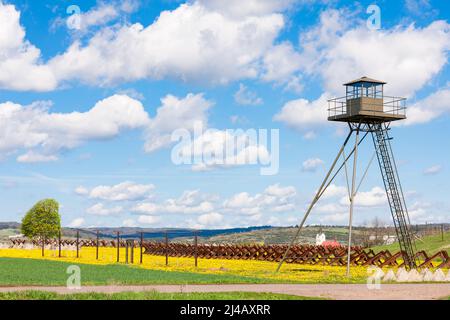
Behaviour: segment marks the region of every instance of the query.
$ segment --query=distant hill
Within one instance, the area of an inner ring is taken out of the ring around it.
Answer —
[[[180,238],[193,237],[194,231],[196,231],[199,237],[206,238],[222,235],[233,235],[260,230],[268,230],[272,228],[271,226],[251,226],[253,227],[240,228],[218,229],[202,229],[198,230],[179,228],[171,228],[167,229],[159,228],[98,228],[99,232],[102,237],[108,237],[115,238],[117,230],[121,233],[121,237],[126,238],[139,238],[141,231],[146,239],[153,239],[164,238],[167,231],[169,239]],[[95,235],[96,229],[82,229],[84,233],[91,232]]]
[[[19,229],[21,224],[16,222],[0,222],[0,230],[7,229]]]
[[[297,230],[295,226],[289,227],[254,226],[245,228],[211,229],[194,230],[187,228],[165,228],[113,227],[87,228],[63,228],[63,238],[75,238],[78,230],[81,238],[95,238],[98,229],[101,239],[114,239],[118,230],[122,238],[139,238],[142,231],[146,240],[163,240],[167,231],[170,241],[178,242],[193,242],[195,230],[199,237],[199,242],[216,243],[253,243],[280,244],[290,242]],[[449,250],[450,240],[450,224],[439,224],[432,225],[424,225],[412,226],[413,232],[423,238],[425,242],[416,241],[419,250],[425,249],[426,251]],[[335,240],[346,246],[348,239],[348,226],[305,226],[296,242],[314,244],[316,235],[321,232],[325,233],[327,240]],[[395,235],[394,227],[382,228],[376,231],[370,228],[355,226],[353,230],[353,245],[370,246],[367,240],[368,236],[376,234],[381,235]],[[0,240],[8,239],[8,236],[20,233],[20,224],[16,222],[0,222]],[[428,239],[425,235],[439,231],[442,225],[447,232],[444,242],[440,241],[438,236]],[[373,247],[377,250],[388,249],[394,251],[398,249],[398,243],[388,246]]]
[[[120,227],[118,228],[109,227],[91,228],[70,228],[64,227],[62,230],[63,237],[67,237],[71,238],[76,237],[77,231],[78,231],[81,238],[96,238],[97,229],[101,238],[115,238],[117,232],[120,232],[120,236],[123,238],[135,238],[140,237],[140,233],[143,232],[145,239],[161,239],[165,237],[166,231],[171,240],[176,239],[181,241],[185,238],[192,238],[195,230],[186,228],[171,228],[167,229],[159,228]],[[199,237],[202,238],[207,238],[215,236],[224,235],[238,234],[260,230],[264,230],[271,229],[271,226],[251,226],[253,227],[240,228],[218,229],[206,229],[196,230]],[[18,234],[20,233],[20,223],[14,222],[0,222],[0,239],[4,239],[11,235]]]
[[[424,236],[416,240],[415,241],[417,251],[425,250],[429,254],[433,254],[437,252],[442,250],[447,251],[450,255],[450,232],[446,231],[443,235],[443,240],[441,234],[437,233],[432,235]],[[377,252],[388,249],[390,252],[394,252],[399,251],[399,243],[393,243],[395,244],[381,246],[377,246],[370,248]]]
[[[275,227],[268,229],[254,230],[238,234],[225,234],[213,236],[206,239],[210,242],[219,243],[255,243],[278,244],[287,243],[291,241],[297,231],[297,227]],[[304,243],[315,244],[315,236],[320,232],[324,232],[328,240],[335,240],[344,244],[347,240],[348,234],[348,230],[346,227],[336,226],[307,226],[302,231],[297,241],[299,243]],[[360,232],[357,228],[353,230],[356,239],[360,233]]]

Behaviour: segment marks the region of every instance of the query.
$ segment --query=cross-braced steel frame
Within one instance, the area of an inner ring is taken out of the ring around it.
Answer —
[[[414,268],[418,265],[415,260],[415,244],[412,236],[409,217],[390,141],[392,139],[389,135],[390,126],[390,122],[383,122],[349,122],[349,132],[346,138],[321,185],[313,199],[298,227],[296,232],[278,265],[277,272],[288,257],[289,253],[299,236],[309,215],[314,207],[342,169],[345,168],[348,192],[350,202],[349,219],[349,230],[347,260],[347,275],[350,275],[350,266],[352,235],[352,228],[354,205],[355,198],[373,160],[376,155],[383,180],[398,240],[406,268]],[[374,155],[370,161],[358,185],[356,183],[357,168],[358,158],[358,149],[360,145],[366,138],[370,134],[371,134],[375,149]],[[345,149],[349,142],[353,134],[355,134],[355,142],[351,151],[347,157],[345,154]],[[349,182],[347,163],[352,156],[353,158],[353,170],[351,184]],[[337,168],[339,160],[343,156],[343,163]]]

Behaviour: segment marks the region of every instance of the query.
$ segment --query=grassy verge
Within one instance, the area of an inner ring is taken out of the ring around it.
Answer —
[[[419,251],[423,250],[427,252],[427,254],[431,255],[441,250],[445,250],[450,254],[450,232],[445,232],[443,240],[441,235],[435,235],[423,237],[423,239],[415,241],[418,252]],[[395,243],[390,245],[377,246],[370,248],[377,252],[388,249],[390,252],[394,252],[399,251],[399,243]]]
[[[152,270],[122,265],[99,265],[77,264],[80,268],[82,285],[132,284],[217,284],[226,283],[230,284],[247,283],[271,283],[276,282],[271,280],[233,275],[202,274],[198,273],[172,271]],[[69,275],[66,273],[67,267],[75,264],[65,262],[15,258],[0,258],[0,286],[46,285],[51,286],[58,286],[65,285]]]
[[[304,297],[282,294],[266,293],[244,292],[205,293],[162,293],[154,291],[140,292],[125,292],[109,294],[103,293],[60,294],[50,292],[40,291],[23,291],[21,292],[16,292],[0,293],[0,300],[319,300],[319,298]]]

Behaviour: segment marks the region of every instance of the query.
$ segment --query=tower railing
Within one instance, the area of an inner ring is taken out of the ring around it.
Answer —
[[[400,116],[406,116],[406,98],[401,97],[387,96],[383,96],[383,112],[377,111],[373,111],[374,113],[378,113],[381,115],[386,114]],[[334,117],[344,115],[348,115],[348,102],[352,99],[347,96],[336,98],[328,100],[328,117]],[[364,104],[367,106],[374,105],[372,106],[377,107],[380,105],[375,103],[365,102]]]

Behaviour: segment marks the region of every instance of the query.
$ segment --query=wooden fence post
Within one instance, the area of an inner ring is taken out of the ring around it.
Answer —
[[[61,231],[60,229],[58,236],[58,257],[61,257]]]
[[[126,258],[125,259],[125,263],[128,264],[128,260],[129,248],[129,242],[130,241],[126,240],[125,249],[125,254]]]
[[[194,253],[195,263],[195,267],[199,266],[198,265],[198,235],[197,231],[195,231],[194,242]]]
[[[117,232],[117,262],[121,261],[120,260],[119,256],[120,252],[120,232]]]
[[[79,258],[79,230],[77,230],[76,241],[76,257]]]
[[[45,255],[44,250],[45,252],[45,242],[46,238],[44,235],[42,238],[42,257],[46,256]]]
[[[130,259],[130,263],[133,264],[134,264],[134,252],[135,242],[134,238],[131,242],[130,240],[131,246]]]
[[[168,233],[166,231],[165,236],[165,254],[166,262],[166,266],[168,266],[168,259],[169,249],[168,245],[169,245],[168,237]]]
[[[143,262],[143,232],[141,232],[140,243],[140,264],[144,263]]]
[[[97,230],[96,233],[96,260],[100,259],[99,258],[99,230]]]

